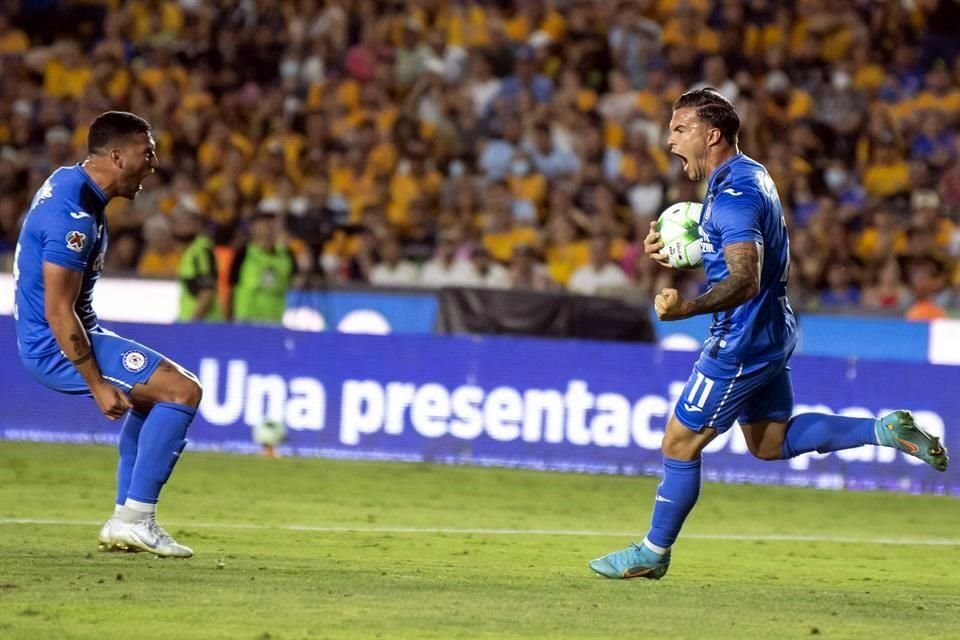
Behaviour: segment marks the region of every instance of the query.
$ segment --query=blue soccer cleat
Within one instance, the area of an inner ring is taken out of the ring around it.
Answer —
[[[879,445],[893,447],[925,462],[940,472],[946,472],[949,460],[947,451],[938,438],[927,433],[916,424],[910,412],[898,410],[876,420],[875,432]]]
[[[661,556],[640,544],[631,543],[627,548],[613,552],[589,562],[589,567],[598,574],[604,577],[612,579],[621,579],[644,578],[658,580],[666,575],[670,562],[670,550]]]

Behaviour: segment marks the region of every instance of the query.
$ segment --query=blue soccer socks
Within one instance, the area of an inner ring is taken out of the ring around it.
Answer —
[[[123,505],[126,499],[137,456],[139,438],[146,416],[131,409],[127,414],[122,425],[118,441],[119,457],[117,472],[117,486],[116,505]]]
[[[650,529],[646,537],[652,544],[664,549],[669,549],[676,540],[686,518],[696,503],[700,493],[701,479],[702,459],[686,461],[664,457],[664,472],[663,479],[657,490]]]
[[[163,402],[155,404],[144,423],[140,435],[136,460],[127,497],[136,501],[146,503],[156,503],[162,488],[167,481],[186,444],[186,432],[196,413],[193,407],[175,403]]]
[[[813,451],[824,453],[853,448],[869,444],[876,445],[875,418],[858,418],[829,414],[805,413],[794,417],[789,421],[782,446],[782,458],[787,459]]]

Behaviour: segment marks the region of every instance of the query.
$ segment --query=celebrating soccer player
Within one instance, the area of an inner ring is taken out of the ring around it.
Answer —
[[[814,451],[824,453],[867,445],[891,446],[920,459],[940,471],[947,470],[948,454],[938,439],[919,428],[908,411],[897,411],[878,419],[811,413],[792,416],[793,398],[788,362],[796,344],[797,322],[786,296],[789,266],[789,247],[786,225],[776,188],[765,167],[738,151],[739,118],[731,103],[711,88],[688,91],[676,101],[670,125],[669,150],[681,158],[686,175],[693,181],[709,180],[700,223],[701,248],[710,290],[693,300],[684,300],[676,289],[664,289],[654,300],[659,319],[672,320],[710,313],[713,317],[710,335],[666,427],[662,445],[664,472],[656,493],[650,530],[642,541],[589,562],[589,566],[602,576],[618,579],[663,577],[669,568],[672,546],[698,498],[701,484],[701,452],[707,444],[738,420],[751,454],[765,460],[783,460]],[[645,241],[645,252],[662,265],[669,266],[654,224]]]
[[[104,525],[99,536],[102,549],[146,550],[159,556],[190,557],[193,550],[178,543],[156,522],[156,507],[160,493],[185,446],[187,431],[202,397],[197,377],[153,350],[101,327],[91,304],[93,289],[102,271],[109,233],[104,208],[113,197],[133,199],[142,187],[142,183],[159,165],[149,123],[132,113],[110,111],[97,117],[88,130],[88,156],[82,164],[56,169],[36,193],[21,230],[14,261],[16,334],[21,361],[39,383],[64,394],[92,396],[101,411],[112,420],[123,418],[119,441],[116,507],[113,515]]]

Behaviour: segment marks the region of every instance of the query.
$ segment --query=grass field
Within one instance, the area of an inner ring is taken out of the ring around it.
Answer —
[[[268,459],[197,453],[186,455],[164,497],[160,515],[170,532],[197,552],[191,560],[159,560],[144,554],[97,553],[96,534],[112,505],[114,454],[110,448],[0,442],[0,639],[130,638],[187,639],[412,638],[583,638],[646,637],[668,639],[955,639],[960,637],[960,500],[945,498],[707,484],[675,552],[670,574],[662,581],[608,581],[591,574],[585,562],[645,532],[655,480],[420,465],[340,462],[312,459]]]

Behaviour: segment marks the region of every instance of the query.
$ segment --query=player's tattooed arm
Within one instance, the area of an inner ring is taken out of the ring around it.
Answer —
[[[68,356],[74,365],[78,365],[90,359],[92,354],[92,348],[83,337],[75,333],[69,335],[69,340],[73,348],[72,354]]]
[[[759,292],[761,264],[760,252],[757,242],[741,242],[728,245],[724,248],[724,256],[729,276],[715,285],[707,292],[690,302],[686,315],[691,316],[727,310],[740,305],[752,298]]]

